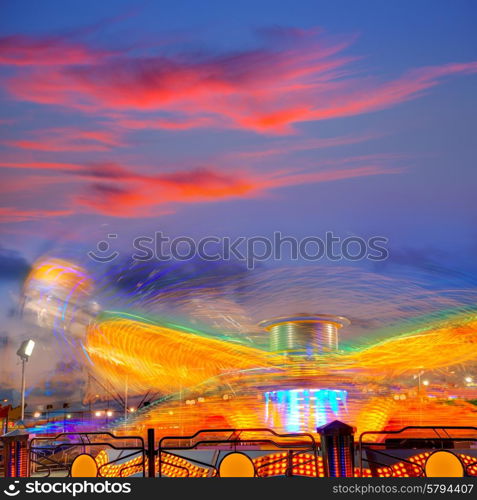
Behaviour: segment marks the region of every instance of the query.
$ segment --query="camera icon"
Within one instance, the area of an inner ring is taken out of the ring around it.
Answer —
[[[110,251],[111,247],[109,242],[105,240],[97,242],[96,249],[96,253],[93,251],[89,251],[87,254],[90,258],[96,262],[105,263],[111,262],[116,259],[119,255],[119,251]],[[106,239],[115,239],[119,236],[116,234],[108,234]]]
[[[6,490],[5,488],[3,491],[6,495],[12,497],[17,496],[20,492],[20,490],[16,488],[19,483],[19,481],[14,481],[13,483],[9,484],[9,485]]]

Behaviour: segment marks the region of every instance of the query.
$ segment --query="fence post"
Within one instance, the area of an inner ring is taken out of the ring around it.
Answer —
[[[292,450],[288,450],[287,459],[287,463],[286,476],[292,477],[293,475],[293,454]]]
[[[354,477],[354,428],[335,419],[335,421],[316,429],[320,435],[322,455],[325,473],[325,477]]]
[[[147,450],[148,464],[148,477],[155,478],[155,432],[154,428],[152,428],[147,430],[147,440],[148,446]]]
[[[22,431],[11,431],[0,438],[3,444],[3,458],[4,468],[3,477],[7,478],[16,477],[30,477],[29,439],[29,434],[25,433]]]

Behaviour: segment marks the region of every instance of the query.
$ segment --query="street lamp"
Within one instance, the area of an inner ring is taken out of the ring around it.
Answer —
[[[21,420],[24,421],[25,397],[25,364],[30,357],[33,351],[35,344],[33,340],[29,339],[22,342],[20,347],[17,352],[17,355],[21,358],[22,362],[22,371],[21,394]]]

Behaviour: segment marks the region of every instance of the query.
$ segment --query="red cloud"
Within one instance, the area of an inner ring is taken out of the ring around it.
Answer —
[[[215,120],[210,117],[186,117],[164,118],[129,118],[122,117],[115,119],[115,123],[120,126],[129,129],[154,129],[179,130],[185,130],[195,128],[200,128],[217,125],[217,120]]]
[[[0,161],[0,168],[21,169],[46,170],[45,171],[51,170],[68,171],[79,171],[83,168],[80,165],[71,163],[51,162],[8,162]]]
[[[211,169],[199,168],[194,170],[155,175],[148,175],[138,174],[119,165],[98,165],[83,171],[79,175],[85,179],[93,182],[87,193],[76,198],[79,205],[104,214],[116,216],[150,216],[158,214],[154,208],[172,203],[208,202],[247,196],[257,188],[256,180],[252,177],[242,175],[223,173]]]
[[[31,139],[24,139],[4,142],[9,146],[23,149],[27,149],[41,151],[94,151],[98,152],[103,151],[107,151],[115,147],[124,145],[116,132],[101,130],[81,130],[64,127],[66,128],[44,129],[33,133]]]
[[[112,53],[100,50],[91,50],[81,44],[74,44],[69,42],[63,38],[58,37],[48,38],[36,38],[19,35],[14,35],[0,38],[0,64],[6,65],[27,66],[52,65],[57,66],[63,66],[73,64],[84,64],[97,62],[104,57]]]
[[[0,207],[0,223],[14,223],[35,220],[42,218],[65,216],[71,215],[73,214],[72,210],[40,210],[42,209],[34,210],[35,209],[27,210],[19,210],[15,208],[11,207]]]
[[[177,203],[213,202],[235,198],[248,198],[273,189],[295,185],[334,181],[348,178],[395,173],[400,170],[385,168],[379,164],[369,165],[314,172],[305,172],[297,173],[286,171],[264,174],[228,172],[224,173],[211,168],[200,168],[188,171],[157,175],[143,175],[134,173],[118,165],[100,165],[83,171],[80,175],[86,179],[95,181],[88,192],[78,197],[76,201],[79,205],[106,215],[127,217],[148,216],[156,216],[157,207]]]
[[[33,162],[15,163],[0,163],[0,167],[35,170],[35,174],[21,177],[21,182],[14,178],[5,186],[8,192],[18,190],[22,185],[32,190],[44,189],[51,185],[61,183],[69,186],[63,197],[55,195],[56,204],[66,208],[59,210],[16,210],[12,208],[4,208],[0,210],[6,222],[23,221],[38,217],[61,216],[84,212],[95,212],[105,215],[125,217],[155,216],[171,212],[171,205],[223,201],[236,198],[246,198],[255,197],[274,189],[303,184],[329,182],[349,178],[395,173],[400,170],[385,167],[386,158],[374,156],[325,161],[321,170],[308,172],[287,170],[264,173],[245,170],[226,171],[211,167],[157,174],[140,173],[138,168],[131,168],[116,163],[84,165],[64,163]],[[37,171],[56,172],[53,176],[37,176]],[[59,193],[56,185],[54,192]]]
[[[1,60],[10,64],[24,64],[32,67],[19,72],[7,82],[7,88],[16,98],[45,104],[60,105],[102,113],[106,116],[120,112],[122,125],[128,128],[163,128],[175,130],[209,126],[247,129],[262,133],[290,133],[297,122],[329,119],[381,110],[416,97],[441,82],[442,78],[455,74],[477,72],[477,62],[450,64],[411,71],[396,79],[385,82],[357,77],[353,72],[353,58],[340,55],[351,41],[325,44],[323,37],[315,32],[278,31],[273,34],[273,42],[260,49],[217,56],[188,55],[148,57],[98,51],[67,44],[62,40],[46,40],[44,56],[37,48],[42,42],[14,38],[4,39]]]

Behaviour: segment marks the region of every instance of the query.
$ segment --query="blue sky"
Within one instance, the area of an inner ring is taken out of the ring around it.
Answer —
[[[1,151],[3,160],[2,248],[31,261],[45,252],[74,247],[80,255],[108,232],[116,232],[127,247],[132,237],[160,229],[172,236],[270,235],[277,230],[300,237],[332,231],[341,236],[386,236],[397,263],[403,261],[403,255],[420,255],[406,264],[420,266],[424,256],[460,273],[473,273],[476,244],[474,188],[475,124],[476,4],[470,1],[383,2],[379,1],[223,2],[36,2],[4,2],[2,17]],[[220,87],[205,90],[192,100],[174,95],[183,76],[166,75],[173,104],[163,106],[154,93],[146,105],[133,96],[145,90],[144,77],[152,79],[147,92],[164,77],[163,61],[183,71],[211,72]],[[260,89],[275,93],[273,76],[288,78],[294,69],[293,58],[308,55],[297,67],[313,77],[298,84],[312,84],[312,90],[283,92],[261,113]],[[313,55],[334,46],[327,60],[337,67],[331,79],[321,70],[312,71]],[[382,92],[382,102],[379,106],[365,105],[353,113],[340,113],[341,104],[351,107]],[[268,116],[284,107],[300,115],[271,126]],[[336,140],[338,145],[309,147],[310,142]],[[43,95],[50,82],[59,82],[58,91]],[[344,177],[333,181],[333,172],[345,169]],[[165,115],[170,122],[158,126],[156,119]],[[153,74],[142,74],[154,60]],[[279,152],[260,157],[258,153],[275,149]],[[325,119],[316,109],[330,108]],[[412,89],[418,80],[425,83],[422,89]],[[317,80],[326,81],[322,96]],[[114,71],[124,80],[115,85]],[[404,92],[395,98],[389,88]],[[370,174],[361,171],[371,167],[377,172]],[[190,193],[199,183],[204,190]],[[141,119],[150,125],[130,124]],[[60,98],[72,84],[73,92]],[[257,52],[262,59],[249,60]],[[148,201],[131,200],[139,195]],[[159,186],[150,190],[151,181]]]

